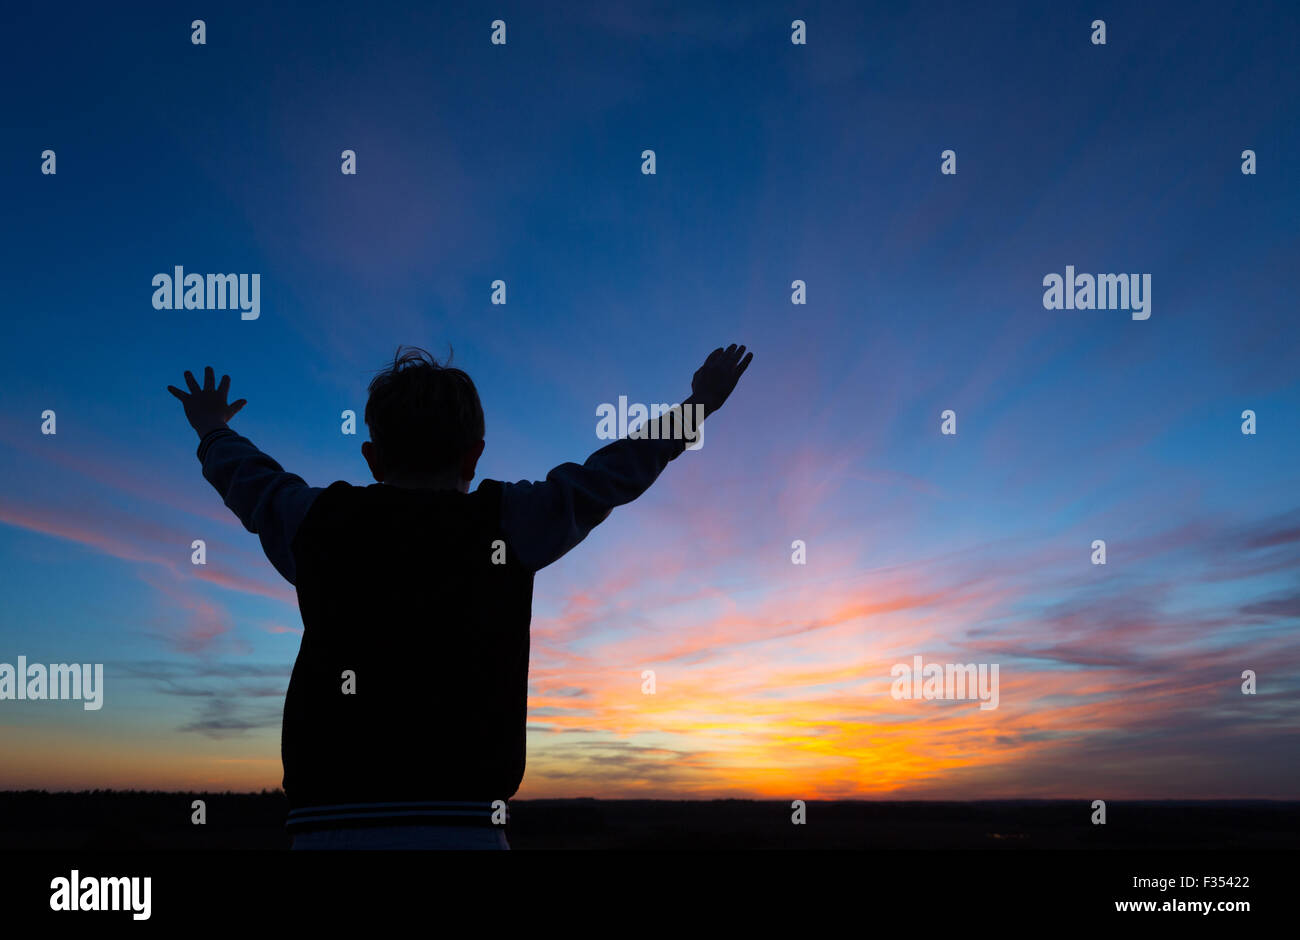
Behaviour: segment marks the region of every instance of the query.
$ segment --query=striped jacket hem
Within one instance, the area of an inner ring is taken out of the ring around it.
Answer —
[[[493,802],[479,801],[421,801],[417,802],[376,802],[306,806],[289,810],[285,828],[291,833],[315,829],[348,828],[362,826],[408,826],[431,825],[477,826],[488,827],[502,824],[493,822]],[[508,821],[508,808],[504,810]]]

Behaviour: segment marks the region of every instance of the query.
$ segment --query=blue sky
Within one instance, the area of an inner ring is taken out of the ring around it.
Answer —
[[[608,795],[1297,796],[1296,627],[1300,618],[1297,383],[1297,7],[1270,3],[1228,13],[1210,4],[779,5],[503,3],[408,11],[397,5],[133,5],[131,9],[6,7],[6,125],[0,167],[6,234],[0,482],[0,661],[106,662],[106,708],[93,714],[67,703],[0,703],[1,786],[276,786],[279,710],[300,627],[293,596],[199,474],[194,436],[165,386],[211,363],[249,403],[233,425],[310,483],[367,482],[358,438],[340,434],[340,411],[363,409],[366,382],[402,342],[447,351],[476,379],[488,418],[483,477],[532,480],[597,448],[595,408],[606,401],[680,401],[705,354],[719,344],[746,342],[757,358],[697,452],[537,580],[529,773],[520,796]],[[888,698],[889,665],[917,654],[1003,664],[1000,710],[932,709]],[[153,310],[151,278],[178,265],[190,272],[260,272],[262,313]],[[1134,322],[1124,310],[1044,310],[1042,277],[1065,270],[1151,273],[1151,319]],[[189,565],[191,539],[208,541],[208,568]],[[1244,668],[1260,672],[1260,696],[1239,694]],[[638,691],[644,668],[661,676],[652,702]],[[189,43],[193,16],[207,20],[207,45]],[[790,565],[791,540],[808,542],[808,565]],[[789,43],[793,17],[807,21],[807,46]],[[1105,568],[1088,563],[1095,538],[1109,544]],[[957,412],[958,434],[939,435],[942,410]],[[341,150],[357,152],[357,176],[340,174]],[[1107,21],[1107,45],[1088,41],[1094,18]],[[505,47],[488,42],[496,17],[508,23]],[[57,175],[39,174],[44,149],[57,151]],[[789,303],[793,279],[807,282],[807,305]],[[1242,410],[1257,412],[1258,434],[1240,434]],[[44,409],[57,411],[57,435],[39,433]],[[495,279],[507,281],[508,304],[489,303]],[[938,172],[947,148],[957,151],[957,175]],[[1246,148],[1257,151],[1258,174],[1239,172]],[[657,174],[639,172],[645,148],[656,150]]]

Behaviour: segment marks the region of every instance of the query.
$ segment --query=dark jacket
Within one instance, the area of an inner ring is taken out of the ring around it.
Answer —
[[[258,534],[272,564],[297,590],[304,631],[285,701],[281,748],[291,828],[427,820],[485,822],[495,801],[507,801],[517,790],[524,774],[529,642],[533,574],[573,548],[616,507],[638,497],[684,448],[683,440],[623,438],[597,451],[583,465],[563,463],[539,483],[483,481],[474,492],[403,489],[386,485],[310,487],[231,429],[221,429],[205,435],[197,450],[204,474],[249,531]]]

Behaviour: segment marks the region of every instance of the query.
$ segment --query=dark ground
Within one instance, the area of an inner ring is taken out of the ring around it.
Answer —
[[[1091,800],[979,802],[808,802],[806,825],[792,826],[790,802],[735,800],[707,801],[576,800],[512,801],[508,838],[514,849],[776,849],[805,848],[890,849],[1008,849],[1231,850],[1290,849],[1300,848],[1300,802],[1238,801],[1186,802],[1108,802],[1106,825],[1091,825]],[[0,852],[36,850],[162,850],[287,849],[290,842],[282,827],[287,806],[282,793],[221,794],[102,791],[63,793],[0,791]],[[206,800],[207,825],[191,825],[192,800]]]

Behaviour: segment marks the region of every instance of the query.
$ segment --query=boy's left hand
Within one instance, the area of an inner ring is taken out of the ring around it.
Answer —
[[[222,377],[220,384],[214,387],[214,371],[209,365],[205,370],[204,384],[201,388],[191,372],[187,371],[183,374],[189,389],[189,395],[174,386],[167,386],[167,390],[183,403],[186,417],[201,439],[212,430],[225,427],[227,423],[247,402],[243,398],[227,405],[226,401],[231,378],[227,375]]]

